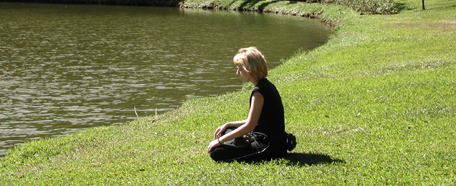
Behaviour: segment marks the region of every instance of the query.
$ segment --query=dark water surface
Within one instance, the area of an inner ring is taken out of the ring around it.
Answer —
[[[11,147],[29,140],[64,135],[94,126],[124,124],[135,119],[134,106],[141,117],[154,114],[156,107],[160,113],[177,108],[187,99],[197,97],[214,96],[241,89],[242,81],[235,74],[235,68],[231,59],[240,47],[256,46],[263,52],[272,68],[301,48],[307,51],[324,44],[332,30],[318,21],[304,18],[247,12],[190,10],[174,8],[105,6],[93,5],[67,5],[0,3],[0,158]]]

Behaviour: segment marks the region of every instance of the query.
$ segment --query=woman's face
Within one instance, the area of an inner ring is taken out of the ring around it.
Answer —
[[[247,73],[249,72],[246,72],[243,66],[237,65],[237,68],[236,75],[240,76],[243,81],[245,82],[249,82],[251,78],[249,74]]]

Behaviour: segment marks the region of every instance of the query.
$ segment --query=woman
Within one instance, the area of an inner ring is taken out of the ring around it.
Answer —
[[[236,74],[239,75],[244,82],[250,82],[255,85],[250,96],[250,106],[248,116],[246,120],[226,123],[216,129],[214,134],[215,140],[211,141],[208,147],[208,151],[210,155],[215,161],[249,160],[268,159],[282,157],[286,155],[287,151],[285,143],[286,139],[286,135],[284,121],[284,111],[280,95],[276,88],[270,81],[266,79],[267,73],[266,60],[260,51],[254,47],[240,49],[233,59],[234,64],[238,66]],[[243,136],[251,141],[249,143],[244,140]]]

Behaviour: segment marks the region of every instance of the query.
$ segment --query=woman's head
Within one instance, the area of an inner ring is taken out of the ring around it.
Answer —
[[[251,47],[247,48],[241,48],[235,56],[234,55],[233,61],[238,67],[242,67],[253,79],[258,80],[265,78],[267,76],[268,72],[266,64],[267,63],[262,53],[255,47]]]

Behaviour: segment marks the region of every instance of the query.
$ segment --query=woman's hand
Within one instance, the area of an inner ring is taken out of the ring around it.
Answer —
[[[216,129],[214,133],[214,138],[218,138],[222,136],[222,133],[227,129],[227,125],[229,124],[225,124],[221,126]]]
[[[219,139],[214,139],[216,140],[211,141],[209,145],[208,146],[208,152],[209,152],[215,147],[220,145],[219,141],[217,140]]]

